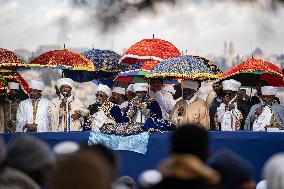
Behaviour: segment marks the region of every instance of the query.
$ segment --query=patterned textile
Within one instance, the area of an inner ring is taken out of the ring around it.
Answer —
[[[147,119],[143,127],[144,131],[154,132],[161,131],[159,132],[168,131],[172,131],[176,129],[175,125],[168,121],[164,119],[160,119],[153,117],[151,117]]]
[[[155,77],[172,77],[188,79],[204,80],[209,79],[216,79],[218,75],[222,74],[221,70],[210,61],[202,57],[186,55],[187,56],[180,56],[168,59],[162,61],[153,68],[153,69],[145,76],[150,78]]]
[[[143,124],[139,123],[117,123],[115,124],[104,124],[100,129],[101,132],[104,133],[108,134],[125,135],[123,136],[131,135],[139,133],[140,133],[144,130],[142,128]]]
[[[149,137],[149,133],[145,132],[143,132],[139,134],[128,136],[123,136],[111,135],[98,132],[90,132],[89,140],[88,143],[89,145],[96,144],[100,143],[104,145],[108,148],[114,150],[124,150],[131,151],[143,154],[147,153],[147,149]]]

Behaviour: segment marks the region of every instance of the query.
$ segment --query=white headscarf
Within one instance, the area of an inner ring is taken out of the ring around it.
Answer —
[[[266,163],[263,170],[263,175],[267,182],[267,189],[284,189],[284,163],[283,165],[284,159],[284,153],[282,152],[272,156]]]

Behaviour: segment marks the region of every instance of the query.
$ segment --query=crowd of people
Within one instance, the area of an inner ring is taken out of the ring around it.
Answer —
[[[141,173],[136,181],[128,175],[118,177],[119,163],[115,152],[108,149],[104,146],[100,144],[89,146],[81,145],[69,141],[65,141],[57,144],[51,149],[47,143],[32,135],[15,135],[6,146],[0,137],[0,189],[38,189],[42,188],[47,189],[76,189],[80,188],[93,189],[97,188],[104,189],[157,189],[178,188],[183,189],[187,188],[204,189],[255,189],[284,189],[283,181],[284,171],[282,164],[284,157],[283,153],[277,154],[270,158],[263,169],[263,180],[256,186],[252,165],[245,159],[232,151],[224,149],[218,151],[210,156],[210,139],[207,130],[199,124],[195,124],[191,123],[177,128],[171,136],[170,145],[170,152],[169,156],[158,164],[156,169],[146,170]],[[128,162],[119,162],[123,164]]]
[[[277,88],[269,85],[261,79],[256,86],[257,93],[251,97],[246,94],[246,90],[240,88],[241,83],[233,79],[215,82],[212,87],[214,92],[207,95],[200,93],[201,82],[192,80],[183,80],[179,86],[182,94],[177,94],[176,90],[171,86],[163,86],[163,80],[159,78],[153,78],[147,83],[139,83],[131,84],[126,88],[114,86],[112,89],[107,85],[99,84],[94,92],[97,100],[87,108],[83,102],[74,95],[74,81],[69,78],[61,78],[57,82],[55,86],[57,97],[50,100],[42,96],[42,92],[45,86],[43,82],[34,80],[30,81],[29,86],[30,90],[28,94],[28,99],[21,101],[17,98],[17,92],[19,89],[19,83],[11,82],[8,83],[8,90],[0,90],[0,132],[4,133],[23,132],[57,132],[80,131],[94,131],[112,134],[127,135],[135,134],[144,131],[152,132],[159,131],[172,131],[181,126],[190,123],[196,123],[209,130],[234,131],[242,130],[261,131],[280,129],[284,129],[284,107],[280,104],[279,100],[276,96]]]

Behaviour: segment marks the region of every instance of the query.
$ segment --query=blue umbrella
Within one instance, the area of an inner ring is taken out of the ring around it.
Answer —
[[[114,76],[125,69],[125,66],[118,64],[120,57],[120,55],[110,50],[91,49],[93,50],[88,50],[81,53],[84,57],[92,61],[93,63],[96,71],[89,72],[85,71],[81,71],[65,70],[64,71],[65,76],[68,77],[72,78],[74,80],[79,82],[90,81],[94,79],[108,78]]]
[[[181,56],[168,59],[162,61],[153,68],[153,69],[145,76],[149,78],[158,77],[170,77],[186,79],[194,79],[198,80],[215,79],[222,73],[221,70],[210,61],[202,57],[186,55],[187,56]]]

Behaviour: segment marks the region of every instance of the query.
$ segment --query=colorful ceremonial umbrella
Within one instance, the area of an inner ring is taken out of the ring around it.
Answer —
[[[120,57],[120,55],[110,50],[91,49],[93,50],[83,51],[82,55],[93,63],[95,69],[96,70],[87,72],[87,71],[80,72],[72,70],[64,70],[64,71],[65,76],[72,78],[73,80],[81,82],[86,81],[90,81],[94,79],[96,79],[107,78],[112,77],[125,69],[125,65],[118,64]]]
[[[123,72],[117,75],[117,77],[113,80],[117,82],[136,83],[143,83],[147,82],[147,78],[146,80],[145,75],[149,73],[149,71],[159,63],[159,61],[148,61],[146,62],[137,64],[129,66],[127,69],[128,71]]]
[[[61,50],[55,50],[46,52],[40,55],[31,61],[31,64],[38,65],[42,67],[47,67],[63,69],[78,70],[90,71],[94,71],[95,69],[93,63],[89,60],[83,56],[77,53],[65,49]]]
[[[30,67],[30,65],[25,63],[25,62],[20,56],[13,52],[8,50],[9,49],[0,48],[0,72],[15,72],[17,69],[25,67]]]
[[[153,68],[153,69],[145,76],[149,78],[160,77],[171,77],[179,79],[184,79],[201,80],[199,81],[217,79],[220,74],[222,73],[220,69],[210,61],[202,57],[197,56],[185,55],[186,56],[181,56],[168,59],[162,61]]]
[[[138,42],[133,45],[127,50],[125,51],[120,60],[121,65],[122,64],[129,65],[147,61],[152,60],[161,61],[165,59],[173,57],[180,56],[181,54],[177,48],[171,43],[167,41],[161,39],[157,39],[153,38],[155,39],[144,39]]]
[[[250,58],[245,61],[233,67],[220,76],[220,80],[230,79],[234,79],[240,82],[241,82],[242,86],[245,87],[252,87],[256,86],[258,81],[261,80],[266,80],[269,85],[274,86],[284,87],[283,77],[283,73],[281,69],[279,67],[272,63],[261,59]]]

